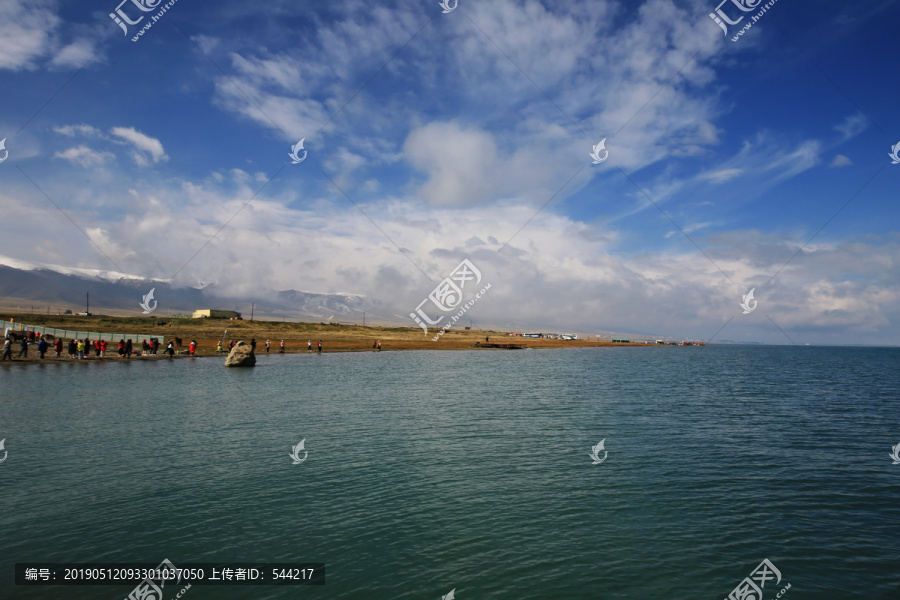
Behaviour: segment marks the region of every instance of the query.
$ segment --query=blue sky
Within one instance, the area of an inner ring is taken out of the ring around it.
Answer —
[[[238,296],[288,289],[364,294],[398,322],[465,257],[476,264],[493,287],[468,316],[480,325],[525,329],[640,332],[678,337],[788,343],[895,344],[900,334],[900,240],[896,200],[900,169],[887,155],[900,140],[900,75],[890,65],[900,13],[898,2],[801,3],[779,0],[735,43],[709,17],[718,2],[612,2],[462,1],[447,15],[436,2],[177,2],[135,42],[122,31],[109,17],[117,1],[7,0],[0,8],[0,85],[4,99],[0,130],[10,157],[0,165],[0,255],[22,260],[167,278],[186,286],[216,280],[222,294]],[[587,154],[604,137],[610,158],[596,166]],[[308,159],[292,166],[287,153],[303,137]],[[759,307],[746,315],[738,304],[752,287]],[[121,9],[133,19],[145,14],[129,2]],[[725,14],[750,16],[727,3]]]

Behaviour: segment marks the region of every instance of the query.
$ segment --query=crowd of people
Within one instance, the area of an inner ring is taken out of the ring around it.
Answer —
[[[61,358],[64,348],[69,359],[83,360],[90,357],[92,353],[97,358],[107,358],[111,350],[110,345],[116,343],[102,339],[92,340],[88,337],[81,339],[71,339],[67,342],[58,337],[36,335],[34,331],[22,332],[18,341],[19,351],[16,358],[28,358],[29,346],[36,346],[40,359],[44,359],[49,351],[55,351],[55,358]],[[132,339],[122,338],[117,344],[115,349],[119,358],[130,359],[135,353],[134,345]],[[13,360],[12,354],[14,337],[10,329],[6,329],[4,337],[2,356],[2,361]],[[159,338],[142,339],[142,346],[141,355],[158,355],[160,344]],[[170,340],[162,353],[171,357],[175,356],[174,342]],[[192,340],[189,352],[192,357],[196,354],[197,342]]]
[[[19,352],[16,358],[28,358],[29,345],[34,345],[42,360],[51,351],[55,351],[55,356],[60,359],[64,348],[69,359],[83,360],[90,357],[92,352],[96,358],[106,358],[109,350],[115,350],[120,358],[130,359],[136,353],[132,339],[120,339],[116,348],[109,348],[109,344],[116,344],[108,340],[72,339],[66,342],[61,338],[36,335],[34,331],[23,332],[18,342]],[[13,360],[13,343],[18,336],[11,333],[11,329],[6,329],[1,360]],[[142,340],[140,355],[155,355],[159,353],[160,342],[157,337]],[[238,342],[233,339],[225,348],[224,340],[217,342],[216,353],[230,352]],[[175,357],[175,343],[170,339],[163,351],[164,356]],[[189,343],[189,356],[196,356],[198,344],[195,339]],[[379,351],[383,348],[381,341],[377,340],[372,343],[372,351]],[[279,343],[279,353],[284,354],[287,349],[283,338]],[[265,344],[266,353],[270,352],[271,340],[266,339]],[[317,341],[317,351],[322,353],[323,347],[322,340]],[[313,342],[309,340],[307,346],[307,352],[313,352]],[[254,338],[250,342],[251,349],[255,352],[257,343]],[[180,347],[181,340],[176,338]]]

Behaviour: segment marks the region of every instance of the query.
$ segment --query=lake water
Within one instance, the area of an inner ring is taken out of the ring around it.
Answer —
[[[455,588],[457,600],[546,599],[722,600],[767,557],[783,577],[765,584],[763,599],[771,600],[789,583],[786,599],[900,599],[900,465],[891,464],[890,448],[900,442],[900,349],[708,346],[689,348],[610,348],[534,351],[399,352],[262,356],[256,369],[224,369],[222,359],[0,367],[0,439],[5,438],[8,458],[0,468],[0,599],[124,599],[134,586],[26,587],[13,585],[14,562],[60,562],[323,562],[327,580],[324,586],[285,587],[192,586],[185,600],[294,598],[438,600]],[[308,460],[294,466],[290,449],[305,438]],[[604,438],[608,459],[595,466],[588,453]]]

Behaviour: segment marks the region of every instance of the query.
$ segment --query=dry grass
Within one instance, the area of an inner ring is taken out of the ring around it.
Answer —
[[[492,343],[520,344],[530,348],[558,348],[645,345],[641,344],[614,344],[608,341],[575,340],[571,341],[515,337],[499,331],[481,331],[449,330],[436,342],[432,341],[436,329],[425,335],[420,328],[404,327],[366,327],[355,325],[214,319],[161,319],[150,317],[130,317],[96,316],[91,317],[1,313],[2,320],[53,328],[104,333],[138,333],[150,336],[165,336],[167,340],[180,337],[185,349],[192,339],[198,341],[198,351],[201,356],[215,355],[216,345],[227,328],[226,346],[230,340],[257,341],[257,353],[265,353],[265,339],[271,340],[270,353],[278,353],[279,342],[284,339],[287,353],[306,352],[308,340],[312,342],[314,352],[319,339],[323,341],[323,351],[371,351],[373,342],[381,341],[383,351],[404,350],[444,350],[472,348],[476,342],[484,343],[487,336]],[[29,349],[29,355],[36,354],[33,349]]]

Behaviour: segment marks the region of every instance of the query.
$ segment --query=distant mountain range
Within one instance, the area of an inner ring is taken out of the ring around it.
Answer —
[[[33,302],[35,306],[71,309],[76,312],[83,311],[86,303],[86,293],[90,295],[91,313],[99,313],[104,310],[133,311],[137,315],[144,314],[140,304],[144,295],[154,288],[154,297],[158,304],[153,314],[191,313],[195,310],[208,308],[239,311],[248,319],[250,303],[255,303],[254,314],[261,318],[289,318],[293,320],[353,322],[362,322],[364,310],[371,316],[384,308],[368,301],[364,295],[345,293],[322,294],[293,290],[277,291],[262,297],[225,297],[215,293],[220,291],[214,283],[202,283],[195,287],[174,287],[169,280],[146,278],[113,271],[83,269],[28,262],[0,256],[0,298],[6,305]]]
[[[365,313],[367,325],[414,326],[413,322],[363,295],[350,293],[316,293],[294,290],[274,291],[251,297],[233,297],[224,295],[225,290],[218,288],[215,282],[198,282],[197,287],[174,287],[169,280],[146,278],[119,272],[76,268],[29,262],[0,256],[0,304],[8,308],[19,306],[25,311],[33,305],[38,313],[50,306],[52,312],[67,309],[77,313],[85,310],[86,294],[90,294],[90,306],[92,314],[115,313],[120,316],[123,311],[138,316],[144,315],[140,302],[152,288],[157,307],[150,315],[164,318],[168,315],[191,313],[199,309],[235,310],[242,313],[243,318],[250,319],[250,304],[254,304],[253,315],[260,320],[282,320],[318,322],[363,323]],[[635,332],[621,334],[607,330],[599,334],[608,338],[620,337],[636,339],[676,339],[671,337]],[[553,327],[545,328],[524,327],[520,324],[505,327],[512,331],[558,331]],[[581,333],[582,337],[599,335],[595,329],[593,333]],[[718,343],[741,343],[728,341]]]

